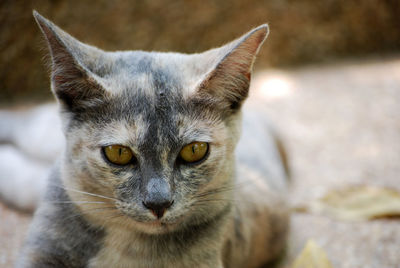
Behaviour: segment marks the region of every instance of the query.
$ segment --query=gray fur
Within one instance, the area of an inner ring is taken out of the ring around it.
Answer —
[[[24,256],[20,258],[17,267],[61,267],[85,267],[91,258],[99,251],[104,234],[104,230],[98,227],[88,224],[74,205],[72,204],[61,183],[59,171],[55,168],[50,177],[50,184],[44,200],[45,203],[35,212],[35,220],[31,227],[31,234],[26,242]],[[28,260],[25,258],[32,254],[32,259]]]
[[[266,150],[245,160],[239,159],[245,165],[235,168],[235,147],[240,137],[241,107],[248,94],[250,75],[255,57],[267,34],[267,26],[263,25],[225,46],[199,54],[188,55],[184,54],[133,51],[125,52],[106,52],[81,43],[38,14],[33,13],[48,41],[52,58],[52,89],[60,103],[63,128],[66,139],[66,149],[50,182],[47,197],[36,214],[27,244],[19,262],[19,267],[45,267],[48,263],[68,267],[257,267],[278,255],[284,245],[288,216],[284,199],[285,175],[279,154],[267,132],[262,143]],[[174,202],[159,221],[143,204],[148,186],[168,188]],[[106,162],[101,147],[112,144],[120,144],[130,147],[137,159],[137,163],[122,167]],[[184,164],[179,159],[179,150],[193,141],[209,142],[210,149],[206,159],[195,165]],[[257,157],[268,159],[270,167],[266,167]],[[237,187],[234,179],[248,185]],[[154,184],[154,180],[163,182]]]

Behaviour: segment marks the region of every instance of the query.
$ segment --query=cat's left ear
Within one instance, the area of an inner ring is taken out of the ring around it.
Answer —
[[[203,55],[208,58],[212,58],[216,59],[216,63],[210,72],[209,71],[197,90],[197,96],[203,99],[207,99],[213,102],[226,111],[234,112],[240,108],[242,103],[248,95],[249,88],[252,69],[256,56],[261,46],[265,40],[269,32],[267,23],[254,29],[232,42],[222,47],[205,52]]]

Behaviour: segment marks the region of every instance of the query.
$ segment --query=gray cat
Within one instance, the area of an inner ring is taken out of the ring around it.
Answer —
[[[51,173],[45,197],[35,214],[26,244],[17,263],[18,267],[259,267],[277,257],[284,248],[288,226],[288,211],[285,200],[287,177],[284,158],[277,139],[271,132],[265,120],[251,107],[241,108],[248,94],[251,72],[255,57],[268,33],[267,25],[260,26],[227,45],[198,54],[161,53],[136,51],[118,52],[106,52],[78,41],[34,11],[34,16],[48,42],[52,61],[51,87],[58,101],[66,143],[65,150]]]

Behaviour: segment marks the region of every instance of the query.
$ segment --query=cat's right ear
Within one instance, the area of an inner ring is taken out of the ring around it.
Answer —
[[[100,84],[94,73],[90,70],[90,66],[86,59],[91,58],[95,59],[100,57],[103,52],[96,48],[83,44],[65,32],[34,10],[33,15],[45,37],[50,51],[51,59],[51,81],[52,91],[63,106],[70,111],[78,111],[101,101],[107,93]]]

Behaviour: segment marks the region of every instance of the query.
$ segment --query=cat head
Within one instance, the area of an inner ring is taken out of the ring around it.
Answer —
[[[259,26],[225,46],[197,54],[164,53],[136,51],[106,52],[78,41],[34,11],[34,16],[47,41],[51,56],[51,88],[59,103],[67,145],[62,160],[62,180],[70,197],[89,219],[104,225],[116,224],[132,227],[144,233],[161,233],[205,222],[222,213],[229,213],[234,173],[234,150],[240,135],[240,109],[247,96],[254,59],[268,33],[267,25]]]

